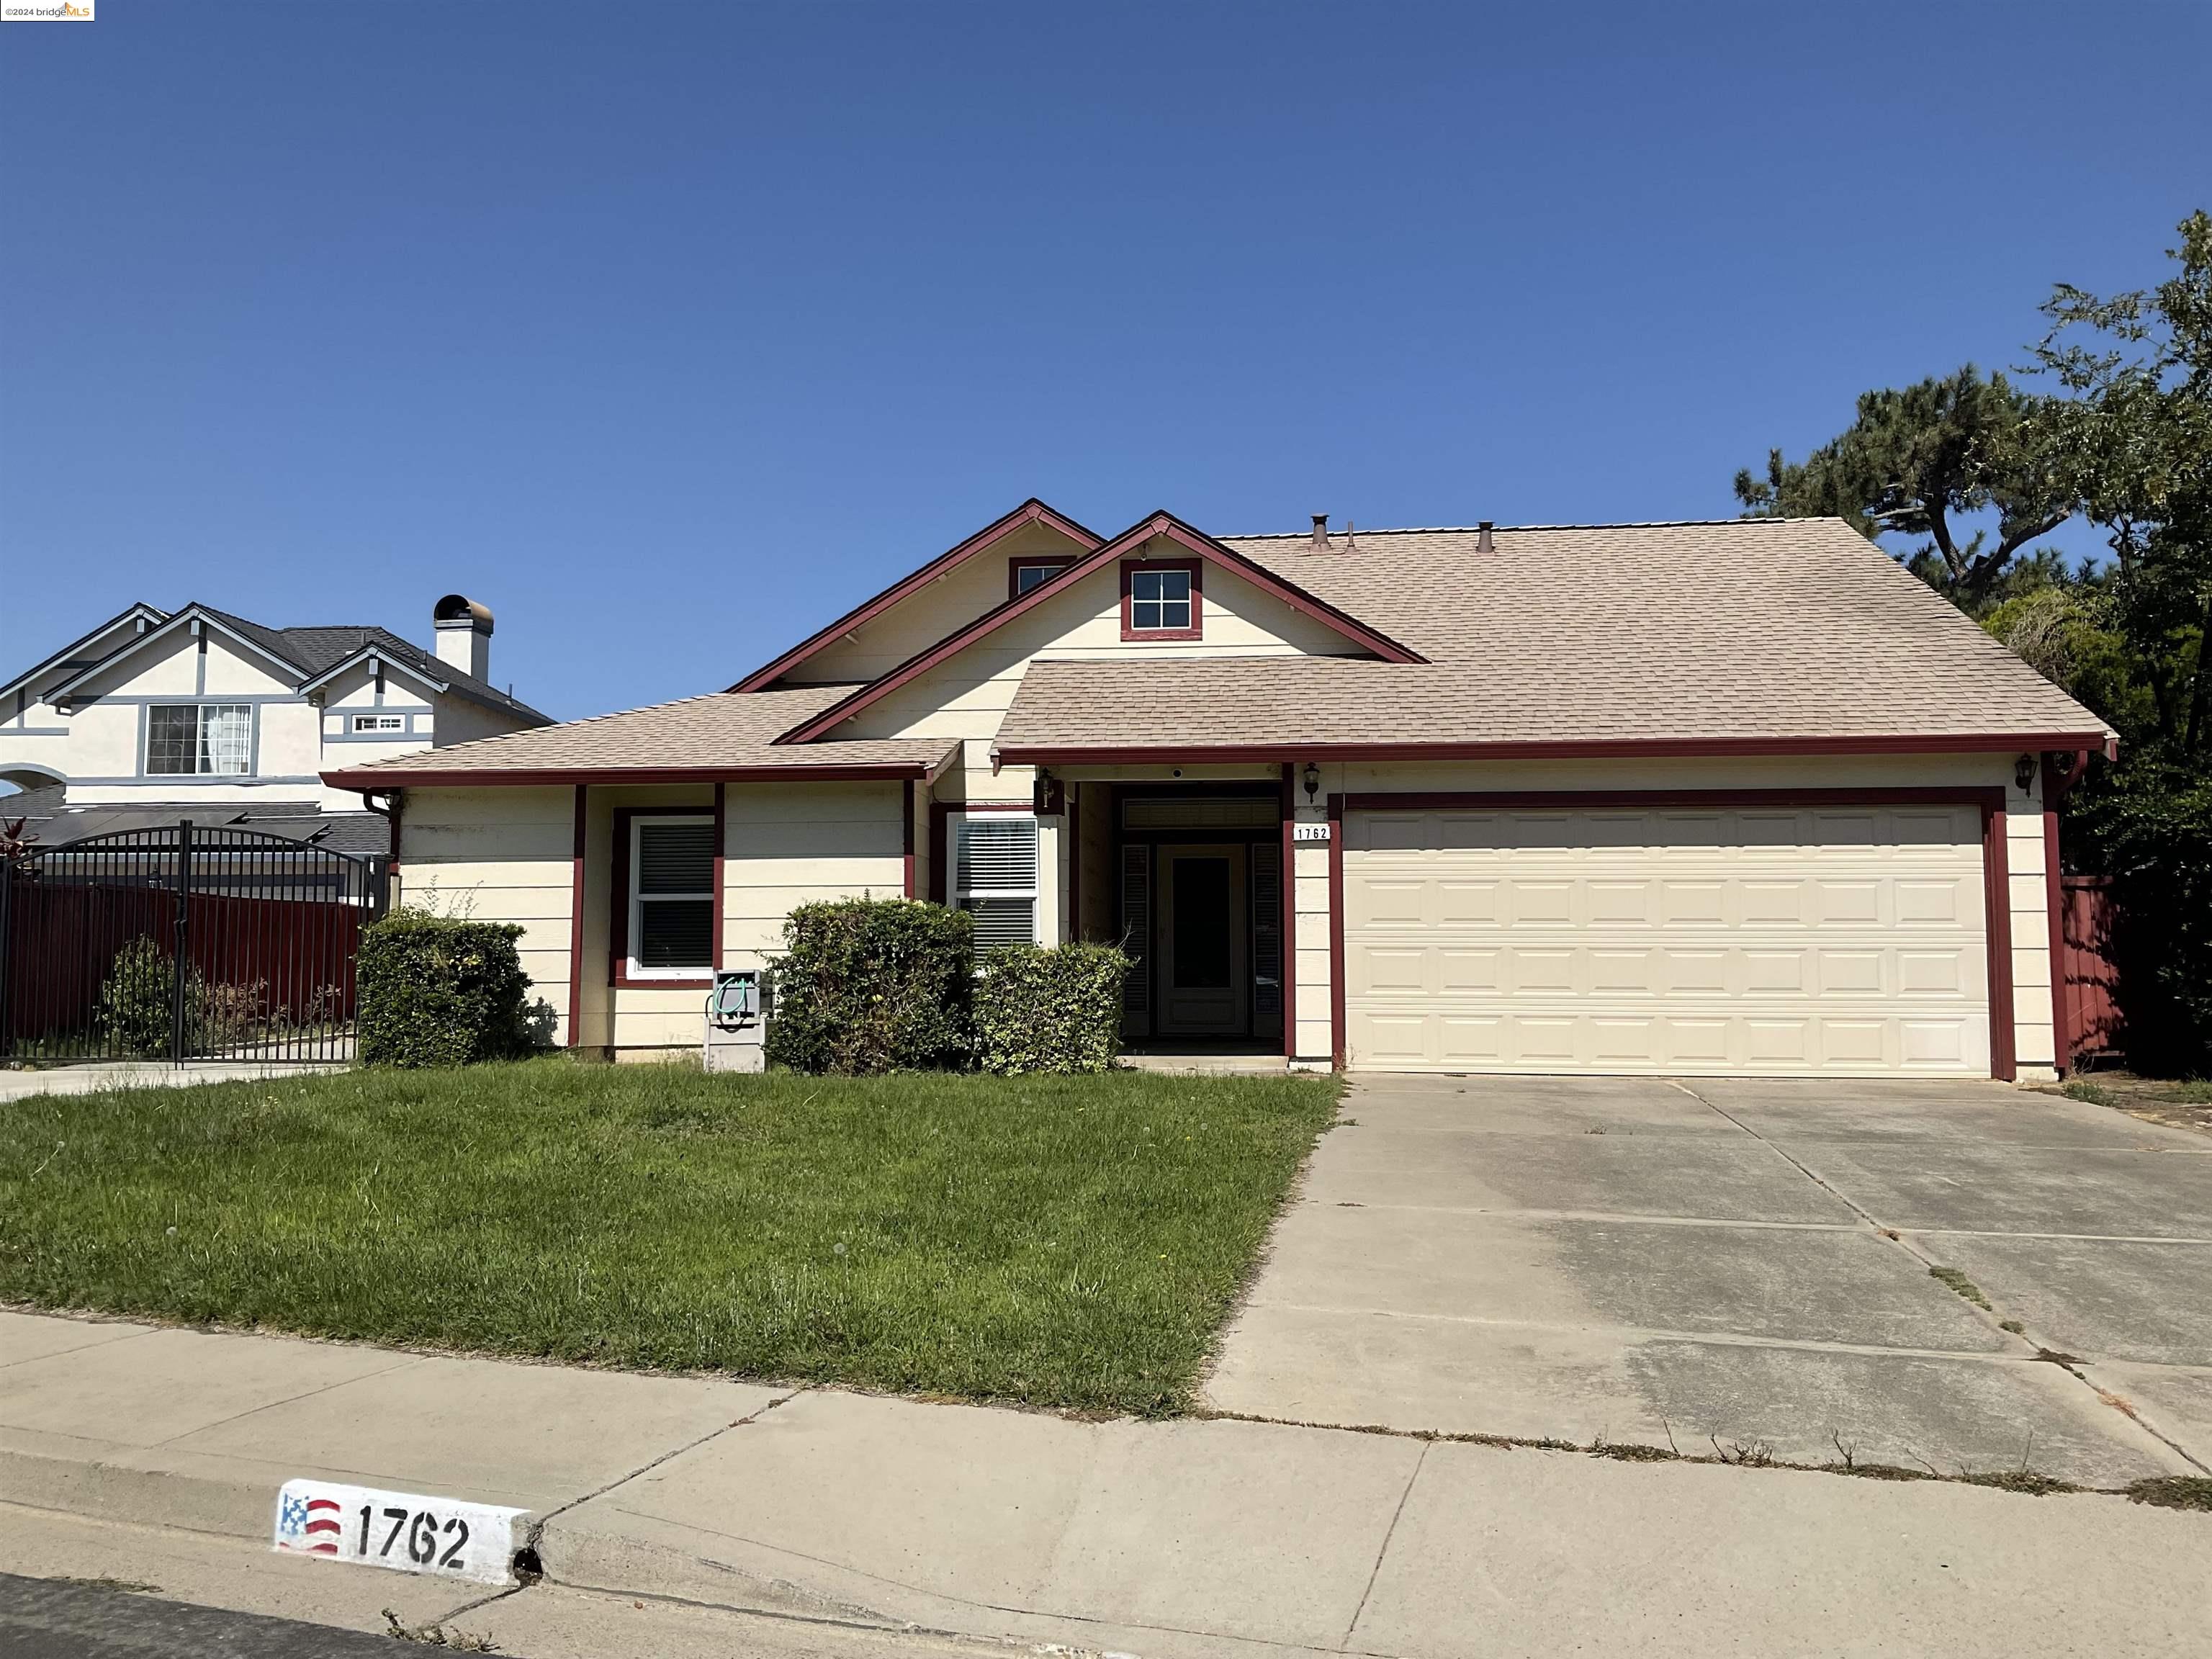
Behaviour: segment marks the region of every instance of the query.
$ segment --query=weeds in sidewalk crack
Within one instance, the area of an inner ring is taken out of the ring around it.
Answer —
[[[460,1652],[486,1654],[498,1652],[497,1645],[489,1637],[468,1632],[438,1623],[413,1626],[405,1624],[396,1611],[388,1607],[380,1611],[387,1624],[386,1634],[398,1640]]]
[[[1986,1311],[1994,1311],[1992,1305],[1978,1285],[1960,1269],[1942,1266],[1931,1266],[1929,1269],[1929,1275],[1942,1283],[1960,1297]]]
[[[2140,1480],[2124,1489],[2124,1495],[2136,1503],[2181,1510],[2212,1512],[2212,1477],[2184,1474],[2153,1477]]]

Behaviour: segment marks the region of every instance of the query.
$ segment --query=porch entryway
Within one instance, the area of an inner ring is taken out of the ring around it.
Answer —
[[[1124,1033],[1133,1049],[1178,1050],[1200,1047],[1243,1054],[1284,1053],[1284,935],[1282,808],[1279,785],[1108,785],[1117,934],[1135,963],[1125,995]]]

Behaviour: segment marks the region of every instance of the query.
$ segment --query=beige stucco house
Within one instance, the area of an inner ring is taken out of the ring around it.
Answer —
[[[403,883],[523,924],[526,963],[573,1047],[635,1054],[696,1044],[711,969],[761,964],[799,901],[862,893],[936,897],[974,910],[981,939],[1121,939],[1139,961],[1125,1006],[1131,1041],[1245,1046],[1301,1065],[1444,1071],[2047,1076],[2067,1055],[2051,997],[2057,793],[2112,733],[1865,540],[1833,520],[1394,531],[1214,538],[1164,512],[1104,537],[1031,500],[720,694],[324,772],[394,811]]]

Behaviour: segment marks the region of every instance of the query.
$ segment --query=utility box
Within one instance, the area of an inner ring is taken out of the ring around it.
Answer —
[[[706,1006],[703,1060],[705,1071],[758,1073],[764,1070],[764,1035],[772,1011],[772,992],[769,975],[762,969],[719,970]]]

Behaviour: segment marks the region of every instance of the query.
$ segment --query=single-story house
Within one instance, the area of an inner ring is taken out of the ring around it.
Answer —
[[[982,941],[1119,939],[1138,960],[1124,1009],[1132,1042],[1244,1044],[1298,1065],[1470,1072],[2051,1076],[2069,1052],[2053,1012],[2057,793],[2114,734],[1868,541],[1832,519],[1357,532],[1216,538],[1164,511],[1105,536],[1032,499],[717,694],[326,771],[392,812],[402,882],[524,926],[524,959],[571,1046],[631,1056],[696,1044],[711,970],[763,964],[795,903],[844,894],[916,895],[969,908]]]

